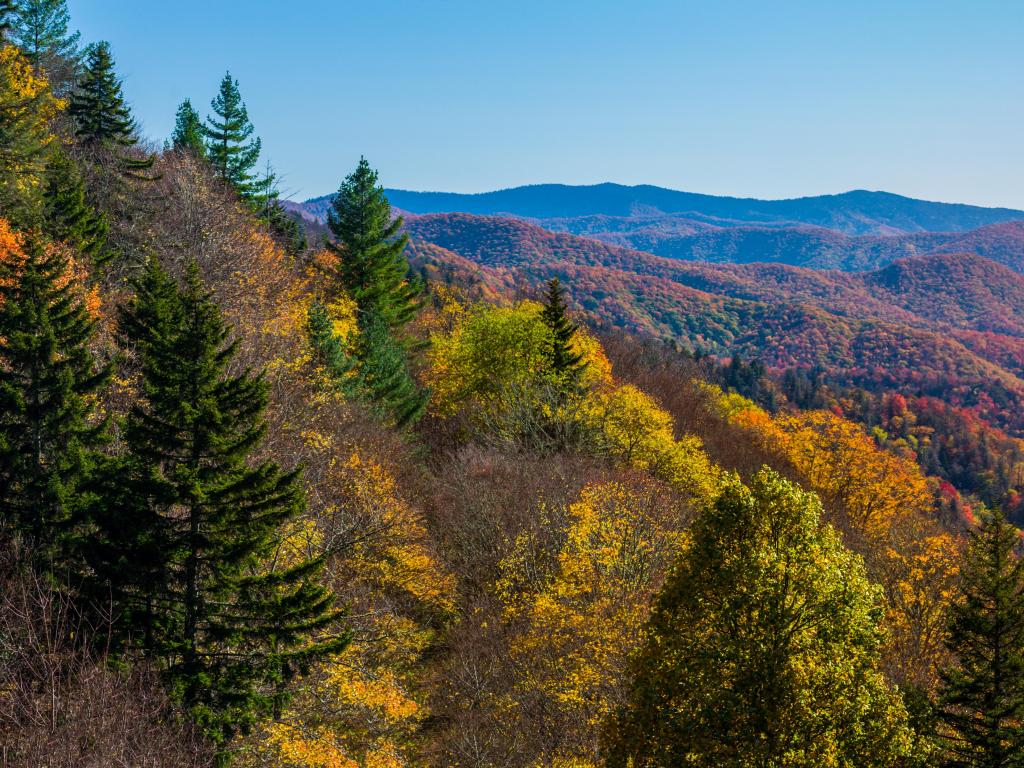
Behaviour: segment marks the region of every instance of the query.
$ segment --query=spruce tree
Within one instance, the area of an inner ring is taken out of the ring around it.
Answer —
[[[74,80],[80,55],[78,48],[80,33],[70,31],[70,16],[66,0],[17,0],[17,11],[14,16],[10,38],[23,50],[37,73],[46,72],[55,90],[62,95]]]
[[[119,627],[121,646],[136,642],[164,668],[172,692],[210,737],[221,744],[282,704],[281,682],[312,660],[344,648],[345,638],[316,639],[337,619],[332,594],[318,583],[322,559],[275,567],[271,561],[282,526],[302,514],[305,505],[298,472],[284,472],[273,462],[253,459],[266,431],[262,417],[267,401],[267,384],[261,376],[228,373],[237,345],[193,266],[182,290],[156,265],[151,264],[121,322],[127,344],[137,352],[145,396],[131,410],[124,432],[126,452],[106,486],[119,487],[95,513],[98,536],[91,556],[100,594],[106,589],[123,612],[127,626]]]
[[[172,145],[175,150],[180,152],[185,151],[192,152],[197,158],[205,155],[205,146],[203,140],[202,120],[191,104],[190,100],[186,99],[177,109],[175,126],[171,139]]]
[[[0,518],[8,528],[27,537],[42,559],[57,555],[82,511],[86,490],[106,432],[104,423],[97,418],[96,397],[110,376],[110,367],[99,364],[89,347],[96,321],[88,313],[80,284],[69,274],[71,267],[65,249],[44,246],[38,231],[27,234],[22,251],[7,231],[0,246],[0,320]]]
[[[1018,530],[1006,521],[998,511],[985,517],[979,530],[971,533],[962,575],[962,600],[952,606],[947,644],[957,661],[957,666],[942,673],[940,691],[940,721],[945,727],[946,765],[958,768],[1007,768],[1024,764],[1024,592],[1024,562],[1014,554],[1020,540]]]
[[[109,43],[101,42],[88,47],[84,74],[71,98],[69,113],[76,123],[76,135],[82,144],[88,148],[105,150],[113,153],[124,171],[140,171],[150,168],[154,161],[153,157],[140,157],[127,152],[138,144],[137,128],[123,95],[121,82],[116,75]]]
[[[18,3],[14,0],[0,0],[0,46],[7,44],[10,37],[14,29],[18,12]]]
[[[399,329],[408,323],[420,306],[421,287],[418,281],[412,278],[405,254],[408,238],[402,230],[403,222],[401,217],[392,218],[390,205],[382,187],[378,185],[378,176],[363,157],[356,170],[345,179],[331,205],[328,215],[328,225],[336,240],[327,247],[338,259],[333,275],[340,287],[355,300],[361,313],[379,316],[393,329]]]
[[[845,549],[836,531],[821,524],[821,505],[817,497],[764,468],[746,488],[736,479],[727,484],[718,500],[699,515],[680,563],[668,578],[654,608],[627,697],[609,732],[607,765],[611,768],[721,767],[726,766],[817,768],[824,765],[888,768],[909,763],[911,744],[906,712],[897,691],[887,684],[878,668],[882,640],[882,591],[868,581],[863,560]]]
[[[100,265],[109,258],[106,245],[109,226],[106,216],[95,211],[87,202],[85,182],[77,164],[66,151],[58,149],[51,158],[46,171],[46,182],[44,191],[45,227],[47,234],[53,239],[67,243],[77,251],[89,257],[95,265]]]
[[[577,325],[572,323],[568,318],[564,296],[565,292],[557,277],[548,282],[543,309],[541,315],[546,326],[550,329],[553,338],[550,361],[551,371],[570,386],[578,386],[582,374],[585,368],[582,355],[573,351],[572,341],[579,329]]]
[[[218,175],[233,186],[244,199],[252,198],[258,191],[259,186],[253,171],[258,161],[261,150],[261,142],[258,137],[253,139],[254,128],[249,119],[246,107],[240,94],[238,81],[232,78],[229,71],[222,80],[219,93],[210,104],[215,116],[208,116],[202,130],[206,140],[206,153]]]

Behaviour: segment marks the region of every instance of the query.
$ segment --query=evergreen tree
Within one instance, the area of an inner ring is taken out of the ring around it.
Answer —
[[[613,768],[653,768],[675,766],[718,768],[722,766],[816,768],[825,765],[865,768],[900,765],[912,748],[906,713],[897,692],[888,686],[878,669],[882,611],[880,588],[869,584],[862,560],[844,548],[836,531],[821,524],[819,499],[764,468],[747,489],[735,479],[693,525],[691,543],[665,585],[651,617],[644,646],[635,663],[635,678],[626,703],[611,729],[607,764]]]
[[[150,168],[154,161],[153,157],[137,157],[125,151],[138,145],[136,125],[123,96],[121,81],[116,76],[109,43],[101,42],[88,47],[85,70],[78,87],[72,95],[69,112],[76,124],[76,135],[85,147],[110,151],[114,153],[123,169],[127,171],[138,171]]]
[[[188,151],[194,153],[198,157],[205,156],[205,146],[203,140],[203,131],[201,118],[187,98],[177,109],[175,127],[171,139],[173,148],[177,151]]]
[[[997,512],[986,517],[979,530],[971,533],[962,575],[962,599],[951,608],[948,644],[959,665],[942,673],[940,695],[940,718],[945,727],[946,765],[965,768],[1007,768],[1024,764],[1024,564],[1014,553],[1020,541],[1018,531]]]
[[[16,0],[0,0],[0,46],[6,45],[13,31],[19,9]]]
[[[401,230],[403,223],[401,216],[392,220],[391,208],[377,175],[363,157],[355,171],[345,179],[332,203],[328,216],[329,227],[337,242],[328,243],[328,249],[338,257],[334,276],[341,288],[348,292],[358,305],[361,313],[382,317],[391,329],[398,329],[408,323],[420,306],[422,287],[410,274],[409,266],[404,254],[409,239]]]
[[[228,72],[222,81],[219,93],[211,103],[215,116],[208,116],[202,130],[206,140],[206,152],[216,172],[234,187],[243,198],[249,199],[257,193],[259,187],[254,172],[261,150],[261,142],[259,138],[252,139],[254,128],[250,121],[236,81]]]
[[[281,527],[303,513],[304,499],[297,472],[284,473],[272,462],[252,459],[264,435],[267,385],[261,376],[228,374],[236,348],[229,329],[201,283],[194,264],[182,290],[153,263],[138,288],[137,299],[122,315],[122,329],[140,364],[145,398],[132,408],[125,429],[126,456],[113,468],[107,486],[116,488],[94,515],[98,533],[90,558],[100,579],[98,589],[112,594],[128,626],[118,627],[122,646],[135,641],[164,668],[173,693],[210,737],[221,743],[282,704],[281,682],[312,660],[343,649],[345,638],[314,639],[337,619],[332,594],[318,583],[321,559],[275,568],[271,561]]]
[[[57,150],[53,155],[47,168],[44,196],[46,233],[53,239],[68,243],[77,251],[91,258],[94,264],[100,265],[110,257],[105,248],[109,226],[106,216],[95,211],[87,202],[85,182],[76,162],[64,150]]]
[[[296,256],[304,252],[308,246],[304,229],[296,218],[288,213],[281,204],[277,176],[268,162],[265,174],[254,183],[251,202],[259,218],[267,224],[274,235],[290,255]]]
[[[23,50],[37,73],[45,71],[58,92],[63,95],[67,87],[73,82],[79,58],[78,44],[80,40],[80,32],[70,32],[70,16],[66,0],[17,0],[17,13],[13,17],[11,40]]]
[[[105,424],[97,419],[95,398],[108,379],[111,368],[99,364],[88,347],[96,323],[87,311],[80,284],[69,274],[71,267],[64,249],[44,246],[37,231],[27,235],[22,251],[8,233],[0,233],[0,338],[0,517],[7,527],[27,537],[43,559],[57,554],[82,510],[84,494],[105,435]]]
[[[548,282],[543,310],[541,315],[545,325],[552,331],[551,370],[571,387],[578,387],[585,365],[582,355],[573,351],[572,341],[578,330],[578,326],[570,322],[567,315],[567,309],[564,299],[564,291],[557,277]]]

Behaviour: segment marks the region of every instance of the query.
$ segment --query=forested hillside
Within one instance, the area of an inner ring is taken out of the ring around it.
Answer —
[[[681,263],[492,217],[397,217],[369,160],[341,170],[323,232],[294,219],[282,203],[236,77],[225,73],[208,111],[186,100],[162,149],[138,131],[109,43],[80,41],[61,0],[0,1],[0,745],[4,766],[62,768],[113,766],[274,768],[781,766],[1012,766],[1024,753],[1023,582],[1018,531],[994,505],[1020,515],[1021,450],[1014,416],[1024,385],[1012,363],[1020,314],[1016,274],[983,259],[936,258],[857,276],[763,265],[722,269]],[[1007,305],[997,319],[979,312],[997,296]],[[951,296],[949,280],[970,278],[978,286]],[[761,362],[724,351],[756,350]]]

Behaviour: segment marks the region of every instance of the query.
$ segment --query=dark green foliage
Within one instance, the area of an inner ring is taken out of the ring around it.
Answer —
[[[887,685],[877,668],[883,639],[881,590],[868,582],[863,561],[844,548],[836,531],[821,525],[819,499],[764,468],[746,489],[736,479],[727,484],[720,498],[700,515],[692,527],[692,541],[662,590],[651,618],[644,647],[637,658],[628,703],[616,717],[609,736],[608,765],[612,768],[722,767],[727,766],[813,768],[824,765],[889,767],[904,764],[912,748],[906,713],[897,693]]]
[[[11,36],[12,41],[21,48],[37,70],[46,70],[58,91],[61,83],[70,82],[74,75],[74,66],[79,57],[78,45],[81,33],[70,31],[70,14],[65,0],[18,0]]]
[[[356,169],[342,184],[328,214],[328,225],[337,240],[327,246],[339,259],[333,275],[341,288],[348,292],[358,305],[361,313],[380,316],[392,330],[402,327],[411,319],[420,306],[422,287],[411,275],[404,252],[409,238],[401,231],[403,223],[401,217],[391,219],[391,208],[377,175],[363,157]]]
[[[1020,541],[1018,531],[997,512],[986,517],[979,530],[972,532],[962,573],[962,599],[951,608],[948,644],[959,665],[942,673],[940,697],[940,717],[945,729],[946,765],[959,767],[1007,768],[1024,764],[1024,729],[1021,722],[1024,715],[1024,564],[1014,553]]]
[[[78,165],[65,151],[57,150],[51,158],[46,171],[46,184],[44,193],[45,225],[47,233],[52,239],[68,243],[77,251],[87,256],[97,265],[106,261],[110,255],[105,249],[109,226],[106,216],[94,210],[87,201],[85,184]]]
[[[205,155],[204,135],[201,118],[191,104],[190,100],[186,99],[177,109],[175,127],[171,137],[172,147],[179,152],[186,151],[191,152],[199,158]]]
[[[366,403],[378,418],[401,428],[417,421],[422,415],[429,400],[429,391],[419,386],[409,372],[405,348],[396,341],[385,321],[374,315],[360,317],[358,342],[354,354],[350,354],[341,341],[333,335],[331,319],[322,305],[314,303],[310,309],[308,325],[311,343],[336,384],[346,397]]]
[[[255,130],[249,119],[246,107],[241,97],[237,81],[228,72],[223,79],[218,94],[210,104],[215,116],[208,116],[202,130],[206,140],[206,153],[218,175],[233,186],[243,198],[250,198],[259,192],[259,185],[253,172],[261,152],[261,142],[259,138],[251,139]]]
[[[135,350],[143,381],[143,398],[132,408],[124,430],[125,455],[111,467],[106,485],[113,490],[94,515],[98,534],[90,556],[99,579],[94,592],[111,595],[123,620],[117,631],[120,647],[135,645],[161,662],[172,692],[211,739],[221,743],[283,704],[282,682],[315,659],[344,648],[346,638],[320,637],[337,617],[331,592],[319,584],[321,559],[282,567],[271,562],[283,526],[301,516],[305,504],[297,472],[282,472],[274,462],[251,459],[264,437],[267,385],[261,376],[228,374],[237,345],[193,267],[182,290],[154,263],[138,286],[137,298],[121,318],[127,344]]]
[[[0,0],[0,45],[6,44],[10,37],[14,29],[18,12],[18,4],[13,0]]]
[[[138,142],[137,129],[123,95],[121,82],[116,75],[109,43],[101,42],[90,46],[87,50],[85,70],[77,88],[72,95],[68,113],[75,121],[77,138],[87,147],[113,151],[125,171],[138,171],[147,169],[152,166],[155,158],[134,156],[124,151],[136,146]]]
[[[578,387],[586,365],[581,354],[573,351],[572,341],[579,328],[568,319],[567,309],[564,299],[565,292],[557,277],[548,282],[543,309],[541,316],[545,324],[552,331],[551,370],[558,378],[562,379],[571,387]]]
[[[98,363],[88,346],[96,323],[88,314],[74,279],[69,279],[69,264],[64,250],[44,247],[37,232],[30,234],[24,247],[28,259],[20,269],[15,258],[0,259],[0,388],[0,518],[4,525],[28,538],[41,557],[53,557],[63,546],[82,508],[84,491],[105,435],[105,424],[96,418],[95,398],[110,376],[110,368]]]

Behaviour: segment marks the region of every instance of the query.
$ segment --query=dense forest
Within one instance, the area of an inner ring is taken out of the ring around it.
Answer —
[[[419,766],[494,768],[1013,766],[1024,760],[1024,566],[1018,558],[1020,444],[970,404],[845,386],[809,366],[771,372],[758,360],[712,355],[587,310],[590,297],[608,307],[612,288],[571,269],[517,273],[408,236],[421,225],[396,216],[369,161],[341,171],[323,231],[285,208],[236,78],[225,73],[208,111],[182,102],[173,135],[159,145],[139,135],[109,43],[81,43],[63,0],[0,1],[0,757],[16,768],[182,767],[391,768]],[[685,314],[698,325],[708,305],[696,303]]]

